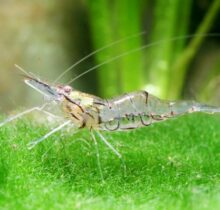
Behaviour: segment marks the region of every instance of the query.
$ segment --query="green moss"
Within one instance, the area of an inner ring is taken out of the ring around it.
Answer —
[[[96,160],[95,149],[88,132],[83,132],[73,136],[69,133],[63,132],[56,134],[37,146],[32,150],[27,150],[26,144],[30,141],[39,137],[46,133],[51,128],[34,124],[27,119],[12,123],[0,129],[0,208],[7,209],[126,209],[220,209],[220,121],[219,116],[200,114],[194,114],[143,128],[131,132],[119,133],[104,133],[106,137],[122,154],[127,166],[127,174],[124,176],[120,161],[106,146],[99,142],[101,161],[105,182],[101,182]]]

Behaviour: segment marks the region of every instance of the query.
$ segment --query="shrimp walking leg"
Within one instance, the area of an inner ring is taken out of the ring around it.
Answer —
[[[116,156],[117,154],[118,158],[120,158],[121,160],[122,156],[111,144],[110,144],[100,132],[96,131],[96,132],[99,136],[102,141],[113,151],[113,154],[114,152]]]
[[[126,174],[126,166],[121,154],[110,144],[107,140],[100,132],[96,131],[96,132],[100,138],[113,152],[116,156],[119,156],[117,157],[121,160],[123,167],[125,176]]]
[[[42,137],[36,140],[31,142],[27,145],[28,147],[28,149],[32,149],[33,148],[39,143],[46,139],[53,134],[57,132],[72,122],[70,120],[65,122],[64,123],[57,127],[52,130],[48,133]]]
[[[56,118],[60,118],[56,116],[51,113],[44,110],[43,110],[48,104],[49,103],[45,104],[42,106],[38,107],[34,107],[24,111],[18,114],[8,118],[2,122],[0,123],[0,127],[1,127],[10,122],[19,118],[21,118],[21,117],[34,111],[39,111],[44,113],[45,114],[46,114],[51,117]]]
[[[54,145],[51,145],[44,153],[41,158],[43,160],[48,153],[52,148]],[[79,132],[79,130],[74,130],[76,131],[71,134],[73,135]],[[71,142],[71,144],[76,143],[76,141],[72,141],[74,142]],[[84,143],[87,143],[88,144],[85,140]],[[68,146],[70,145],[69,143]],[[79,140],[78,138],[77,140]],[[81,141],[83,141],[82,139]]]
[[[91,136],[94,142],[95,147],[96,151],[97,163],[99,171],[101,178],[102,181],[104,182],[103,174],[101,166],[100,157],[99,149],[98,146],[97,141],[93,132],[91,130]]]

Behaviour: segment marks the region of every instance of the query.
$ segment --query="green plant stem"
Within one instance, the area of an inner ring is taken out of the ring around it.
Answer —
[[[164,42],[150,50],[149,51],[148,59],[150,60],[148,75],[149,75],[148,82],[152,88],[151,92],[156,95],[161,97],[165,97],[167,92],[168,80],[169,82],[170,63],[172,59],[173,53],[173,48],[174,42]],[[165,40],[175,36],[178,17],[178,10],[180,1],[172,0],[168,2],[161,0],[157,0],[156,3],[154,13],[154,22],[152,34],[152,42],[160,40]]]
[[[114,31],[112,28],[111,15],[112,17],[112,8],[110,9],[113,5],[109,5],[109,1],[103,0],[88,0],[88,4],[90,23],[94,46],[95,49],[98,49],[113,42],[114,38],[113,36]],[[112,95],[117,94],[119,88],[118,83],[119,74],[117,69],[115,63],[111,62],[110,64],[104,65],[97,70],[98,79],[99,83],[99,90],[101,96],[107,96],[107,97]],[[109,59],[114,53],[114,48],[111,47],[99,53],[95,56],[97,63],[101,63]]]
[[[187,68],[198,50],[205,38],[205,36],[196,36],[196,37],[192,39],[188,46],[177,60],[173,66],[173,71],[172,69],[173,74],[171,75],[171,79],[169,91],[169,97],[173,99],[179,98],[184,84],[185,77],[187,73],[188,68]],[[195,34],[207,34],[210,29],[219,10],[220,2],[219,0],[214,0],[204,19],[197,30]]]
[[[141,23],[140,17],[141,11],[141,0],[134,1],[132,0],[122,0],[115,2],[116,12],[115,12],[117,19],[116,23],[117,23],[118,36],[121,38],[128,36],[128,34],[134,34],[141,31],[140,23]],[[143,83],[143,71],[142,73],[143,66],[142,64],[143,60],[142,56],[143,52],[138,52],[121,58],[118,65],[120,65],[118,70],[120,75],[120,80],[121,92],[125,92],[137,90],[141,88]],[[122,53],[141,46],[141,36],[136,38],[125,42],[120,43],[118,47],[120,52]]]
[[[130,36],[141,32],[140,22],[141,8],[142,0],[135,1],[131,0],[111,1],[99,0],[88,1],[90,14],[91,28],[93,36],[94,46],[97,49],[113,42]],[[142,61],[140,52],[126,56],[108,64],[103,66],[97,71],[99,83],[99,88],[101,91],[101,96],[108,97],[116,95],[125,92],[140,89],[142,85],[141,81],[143,77],[141,65]],[[96,57],[97,63],[101,63],[106,61],[131,49],[133,49],[141,46],[141,36],[140,36],[130,40],[124,41],[97,54]]]

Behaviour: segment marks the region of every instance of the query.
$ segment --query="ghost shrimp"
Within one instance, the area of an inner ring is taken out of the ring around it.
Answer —
[[[24,81],[28,85],[49,98],[50,102],[54,101],[54,102],[58,103],[62,110],[66,119],[65,123],[50,132],[50,134],[56,132],[70,123],[74,128],[78,130],[86,128],[91,131],[101,131],[103,130],[108,131],[125,131],[151,125],[151,124],[159,122],[182,115],[195,112],[203,112],[211,114],[220,112],[220,108],[202,104],[192,101],[170,101],[162,100],[152,95],[146,91],[139,91],[128,93],[112,99],[103,99],[96,96],[79,91],[74,89],[70,86],[60,85],[56,86],[52,86],[38,79],[31,77],[25,77]],[[10,119],[10,118],[0,124],[1,127],[6,123],[32,111],[35,109],[43,111],[45,106],[33,108],[17,115]],[[31,143],[32,147],[41,142],[39,140]],[[41,138],[42,141],[49,136],[48,133],[45,137]],[[51,113],[44,111],[48,114]]]

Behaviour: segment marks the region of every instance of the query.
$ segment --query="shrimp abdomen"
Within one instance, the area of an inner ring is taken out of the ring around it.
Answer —
[[[178,101],[174,102],[170,101],[162,100],[152,95],[145,91],[139,91],[121,96],[111,100],[107,101],[106,105],[101,108],[99,113],[100,117],[100,123],[99,127],[100,129],[113,131],[118,130],[124,130],[133,129],[141,127],[150,125],[153,123],[162,121],[179,116],[185,114],[195,112],[200,112],[213,113],[220,112],[219,108],[201,104],[193,101]]]

